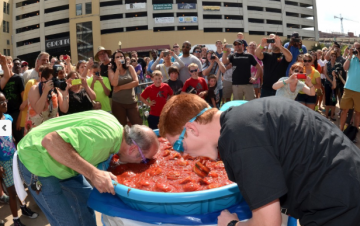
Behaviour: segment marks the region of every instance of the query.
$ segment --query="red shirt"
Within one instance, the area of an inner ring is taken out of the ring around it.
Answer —
[[[168,84],[164,83],[161,83],[160,87],[157,87],[153,84],[145,88],[141,95],[144,99],[148,99],[149,97],[150,101],[154,101],[153,100],[157,103],[150,107],[150,113],[148,114],[155,116],[160,116],[162,110],[169,96],[173,95],[173,91]]]
[[[197,92],[198,95],[200,92],[208,90],[208,87],[206,82],[204,78],[200,77],[197,78],[199,79],[196,79],[190,78],[186,80],[184,85],[182,89],[183,92],[187,92],[186,91],[189,86],[194,87]]]

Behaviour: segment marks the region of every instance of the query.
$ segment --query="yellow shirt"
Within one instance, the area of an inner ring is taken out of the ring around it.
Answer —
[[[306,75],[311,78],[311,81],[313,85],[317,84],[316,82],[316,78],[317,78],[321,77],[320,73],[313,67],[312,68],[312,72],[309,74]],[[302,81],[305,83],[305,80],[303,79],[299,79]],[[298,93],[303,94],[305,93],[301,91]],[[305,67],[304,70],[305,72]]]
[[[30,79],[26,84],[24,91],[23,98],[23,102],[26,101],[28,102],[28,95],[30,90],[33,85],[37,84],[37,80],[35,79]],[[25,124],[27,119],[28,105],[27,105],[24,110],[21,111],[21,120],[20,127],[25,127]]]

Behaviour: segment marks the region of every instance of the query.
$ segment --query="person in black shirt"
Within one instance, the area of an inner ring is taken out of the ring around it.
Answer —
[[[81,85],[75,85],[71,85],[71,88],[69,90],[69,107],[67,112],[65,113],[61,112],[61,109],[59,112],[60,115],[64,115],[76,113],[84,111],[92,110],[93,108],[93,102],[96,98],[96,94],[95,93],[88,85],[85,78],[81,78]],[[80,77],[79,75],[76,71],[71,71],[67,76],[67,82],[68,84],[72,84],[72,81],[76,79],[77,81]]]
[[[224,48],[224,54],[222,58],[223,65],[226,65],[232,62],[233,70],[232,82],[233,94],[233,100],[243,100],[244,95],[246,100],[252,100],[255,98],[255,94],[254,89],[252,83],[256,82],[259,77],[262,71],[261,67],[254,57],[254,56],[250,54],[244,53],[244,45],[242,40],[235,40],[233,44],[235,53],[230,55],[231,49],[227,48]],[[257,73],[253,78],[251,75],[251,65],[257,67]]]
[[[22,97],[24,89],[24,82],[23,77],[19,75],[21,71],[21,59],[15,59],[13,60],[11,56],[7,56],[6,61],[7,65],[2,65],[3,68],[8,66],[9,72],[9,76],[5,76],[1,80],[1,87],[0,91],[4,93],[7,98],[8,102],[7,107],[7,114],[11,115],[14,121],[12,124],[12,131],[16,142],[14,143],[17,144],[21,140],[24,134],[24,128],[21,128],[20,125],[21,121],[20,106],[22,103]]]
[[[343,133],[339,128],[324,117],[316,112],[294,101],[283,98],[260,98],[229,109],[223,112],[213,108],[208,110],[208,104],[200,97],[187,94],[171,97],[162,110],[159,125],[160,136],[165,137],[173,144],[175,150],[181,150],[192,156],[203,156],[216,160],[219,154],[223,162],[229,179],[237,184],[242,195],[252,211],[252,218],[248,221],[243,223],[239,222],[236,226],[247,225],[261,225],[265,222],[269,225],[281,225],[280,209],[295,218],[300,220],[300,224],[306,226],[320,225],[333,226],[345,225],[350,226],[358,226],[360,221],[360,156],[359,149]],[[218,218],[218,226],[226,226],[229,222],[239,220],[236,216],[224,210]],[[184,129],[187,137],[180,136]],[[195,122],[189,121],[195,117]]]
[[[111,80],[108,75],[109,64],[111,63],[111,59],[110,57],[112,53],[111,50],[106,50],[104,47],[100,46],[98,47],[98,51],[94,57],[95,61],[99,61],[101,62],[100,69],[100,74],[102,77],[106,77],[110,79],[108,80]],[[112,85],[109,97],[110,98],[112,97],[113,87]]]
[[[275,96],[276,90],[272,89],[273,84],[275,84],[279,79],[283,77],[287,77],[286,72],[289,64],[292,60],[292,55],[290,51],[282,46],[281,42],[280,37],[276,36],[275,39],[275,43],[272,44],[272,53],[265,53],[261,50],[263,50],[264,46],[268,45],[267,38],[263,38],[261,43],[256,50],[255,54],[258,58],[258,59],[263,61],[264,70],[263,79],[263,83],[261,93],[261,97]]]
[[[174,95],[177,95],[181,93],[183,87],[183,83],[182,81],[178,79],[179,71],[179,69],[175,66],[170,66],[169,70],[168,68],[168,73],[170,77],[171,78],[164,83],[167,83],[173,91]]]

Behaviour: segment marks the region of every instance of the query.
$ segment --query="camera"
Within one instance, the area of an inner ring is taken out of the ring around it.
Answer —
[[[59,72],[64,70],[63,66],[59,64],[55,64],[53,67],[53,76],[56,77],[57,77]]]
[[[358,55],[358,51],[357,50],[353,50],[352,54],[353,52],[353,55]]]
[[[275,39],[267,39],[267,43],[275,43]]]
[[[215,55],[213,55],[212,54],[211,59],[216,59]]]
[[[59,88],[59,89],[64,91],[66,89],[67,85],[66,80],[64,79],[58,79],[55,77],[53,77],[52,80],[53,80],[54,88]],[[56,92],[56,89],[53,90]]]
[[[294,38],[293,41],[297,43],[300,42],[300,38]]]
[[[207,47],[204,45],[200,45],[201,48]]]
[[[170,53],[168,52],[163,52],[163,57],[167,57]]]

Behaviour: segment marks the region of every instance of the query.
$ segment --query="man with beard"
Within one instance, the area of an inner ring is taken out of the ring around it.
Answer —
[[[15,145],[22,139],[24,132],[23,128],[20,127],[21,117],[20,110],[20,106],[22,102],[22,97],[24,89],[24,82],[23,77],[19,75],[21,71],[21,59],[14,59],[14,61],[10,55],[6,59],[6,63],[7,65],[2,65],[3,68],[7,66],[9,70],[9,75],[5,76],[1,79],[1,90],[6,97],[8,102],[7,107],[7,114],[11,115],[14,121],[12,124],[12,129],[13,135],[15,139]]]
[[[182,50],[183,54],[180,58],[180,59],[185,65],[184,67],[180,69],[179,80],[181,80],[185,85],[186,80],[190,78],[191,77],[188,67],[191,63],[194,63],[198,65],[198,76],[202,77],[202,72],[201,67],[202,69],[202,64],[200,60],[195,56],[191,54],[190,55],[191,44],[189,41],[185,41],[182,46]]]
[[[288,76],[290,68],[297,60],[298,56],[301,54],[305,54],[307,53],[307,49],[305,45],[302,45],[302,41],[300,38],[299,34],[296,32],[295,32],[291,35],[290,42],[286,43],[285,43],[284,47],[288,49],[291,53],[293,57],[291,63],[289,64],[285,75],[281,75],[283,76],[281,77]]]
[[[258,59],[263,61],[264,70],[263,73],[263,83],[261,93],[261,97],[275,96],[276,90],[272,89],[273,84],[277,82],[281,77],[285,77],[286,71],[289,64],[292,61],[293,57],[290,51],[286,48],[282,46],[281,42],[280,37],[276,36],[275,38],[275,42],[272,46],[272,53],[267,53],[262,51],[267,44],[267,38],[263,38],[261,43],[256,50],[255,54]]]
[[[148,73],[146,74],[152,74],[153,70],[152,72],[151,67],[156,60],[157,60],[158,56],[158,51],[155,49],[154,48],[151,52],[151,55],[153,59],[150,61],[147,68],[148,68],[147,71]],[[160,59],[160,64],[164,63],[163,62],[163,59]]]
[[[36,60],[35,67],[36,68],[28,70],[23,73],[24,84],[26,85],[27,82],[31,79],[39,79],[39,70],[40,66],[45,65],[47,65],[49,62],[49,57],[50,55],[46,52],[41,52],[38,56]]]

